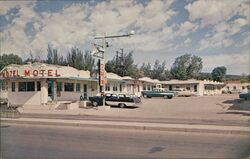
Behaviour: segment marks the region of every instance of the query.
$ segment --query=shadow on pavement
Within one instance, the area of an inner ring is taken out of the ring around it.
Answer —
[[[154,153],[159,152],[164,150],[166,148],[160,147],[152,147],[149,151],[148,153]]]
[[[241,112],[235,111],[232,111],[228,112],[221,112],[216,114],[239,114],[245,116],[250,116],[250,112]]]
[[[233,100],[227,100],[222,102],[223,104],[227,104],[227,110],[229,111],[225,112],[221,112],[217,114],[240,114],[246,116],[250,116],[250,101],[248,100],[235,99]]]

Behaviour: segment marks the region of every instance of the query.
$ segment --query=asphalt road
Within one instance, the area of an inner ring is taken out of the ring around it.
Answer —
[[[113,158],[117,159],[122,158],[176,158],[247,158],[250,153],[250,137],[245,135],[240,136],[232,135],[214,134],[184,133],[153,131],[105,129],[92,128],[53,126],[41,126],[18,124],[5,125],[7,124],[1,126],[1,154],[3,159],[10,159],[15,158],[26,159],[57,159],[92,158],[109,158],[109,159]]]

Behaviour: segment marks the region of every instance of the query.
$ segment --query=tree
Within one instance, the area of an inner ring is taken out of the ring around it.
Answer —
[[[172,76],[170,71],[168,70],[164,70],[164,80],[168,80],[172,79]]]
[[[70,66],[71,66],[77,69],[84,70],[89,70],[90,72],[94,71],[95,64],[95,60],[92,56],[89,51],[85,51],[85,54],[83,54],[83,51],[75,47],[71,49],[71,50],[68,54],[66,59],[66,63]]]
[[[108,61],[107,61],[105,65],[105,69],[107,72],[111,72],[116,73],[116,62],[114,60],[110,60]]]
[[[0,70],[1,70],[6,66],[12,64],[22,64],[22,60],[21,57],[17,56],[19,55],[9,54],[4,54],[0,56]]]
[[[224,80],[225,79],[226,71],[227,70],[226,67],[222,66],[214,68],[211,74],[212,74],[212,76],[213,80],[217,81],[221,81],[220,82]]]
[[[29,57],[22,62],[24,63],[28,63],[29,62],[33,63],[38,62],[43,62],[45,61],[41,59],[40,56],[36,55],[35,58],[33,54],[30,50]]]
[[[128,54],[123,54],[123,57],[119,58],[115,57],[111,60],[107,61],[106,65],[105,63],[105,68],[107,72],[111,72],[119,75],[120,76],[131,76],[133,78],[139,78],[141,75],[141,73],[139,69],[138,69],[136,64],[134,64],[133,53],[131,50]]]
[[[142,71],[143,75],[143,76],[150,77],[151,77],[152,72],[151,68],[151,64],[149,63],[145,64],[147,63],[143,63],[141,67],[140,66],[140,71]]]
[[[59,55],[57,49],[58,48],[52,48],[52,46],[50,45],[48,45],[47,54],[47,58],[46,63],[50,64],[61,65],[65,65],[65,62],[63,56]]]
[[[94,70],[95,64],[95,60],[92,55],[91,55],[89,51],[86,51],[84,55],[83,65],[83,69],[86,70],[90,70],[88,71],[93,72]]]
[[[47,54],[47,58],[46,63],[51,64],[53,63],[53,59],[52,61],[53,57],[53,50],[51,46],[52,45],[48,45]]]
[[[151,78],[161,80],[165,80],[165,75],[164,73],[166,65],[166,61],[163,61],[161,65],[159,61],[160,60],[156,60],[154,66],[153,71],[152,69],[152,74]]]
[[[67,63],[68,65],[73,67],[77,69],[83,69],[83,54],[81,50],[75,47],[70,50],[72,51],[68,53],[67,58]]]
[[[199,77],[196,79],[201,80],[212,80],[213,79],[211,73],[200,73]]]
[[[171,74],[173,77],[173,78],[181,80],[186,80],[192,78],[196,78],[198,77],[200,72],[202,69],[202,58],[199,57],[194,55],[193,56],[189,54],[185,54],[176,58],[174,63],[171,69]]]

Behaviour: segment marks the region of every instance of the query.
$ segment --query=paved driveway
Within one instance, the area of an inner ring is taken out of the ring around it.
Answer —
[[[112,108],[109,110],[96,110],[96,108],[88,109],[66,110],[25,110],[24,113],[42,113],[51,114],[80,115],[90,115],[103,116],[114,117],[145,118],[166,118],[185,119],[220,120],[243,120],[245,121],[250,120],[250,109],[242,111],[236,108],[241,107],[247,108],[248,105],[250,105],[250,101],[239,102],[238,95],[218,95],[216,96],[190,97],[176,97],[172,99],[155,98],[147,99],[142,99],[143,104],[139,108],[131,109]]]

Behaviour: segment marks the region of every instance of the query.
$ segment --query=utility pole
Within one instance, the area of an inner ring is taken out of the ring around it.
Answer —
[[[106,41],[106,39],[116,38],[125,37],[131,37],[129,36],[134,35],[134,31],[132,31],[128,34],[119,35],[115,35],[107,36],[106,34],[103,36],[97,36],[93,38],[97,40],[100,39],[102,40],[102,45],[94,44],[93,43],[94,49],[91,53],[94,56],[99,58],[100,59],[100,63],[99,72],[100,72],[99,77],[99,84],[101,92],[101,94],[103,97],[103,108],[105,105],[105,77],[105,54],[106,48],[110,46]]]
[[[121,75],[123,78],[124,74],[124,53],[122,48],[120,49],[121,51],[122,52],[116,51],[116,67],[118,68],[116,68],[118,73],[120,71],[121,71]]]

